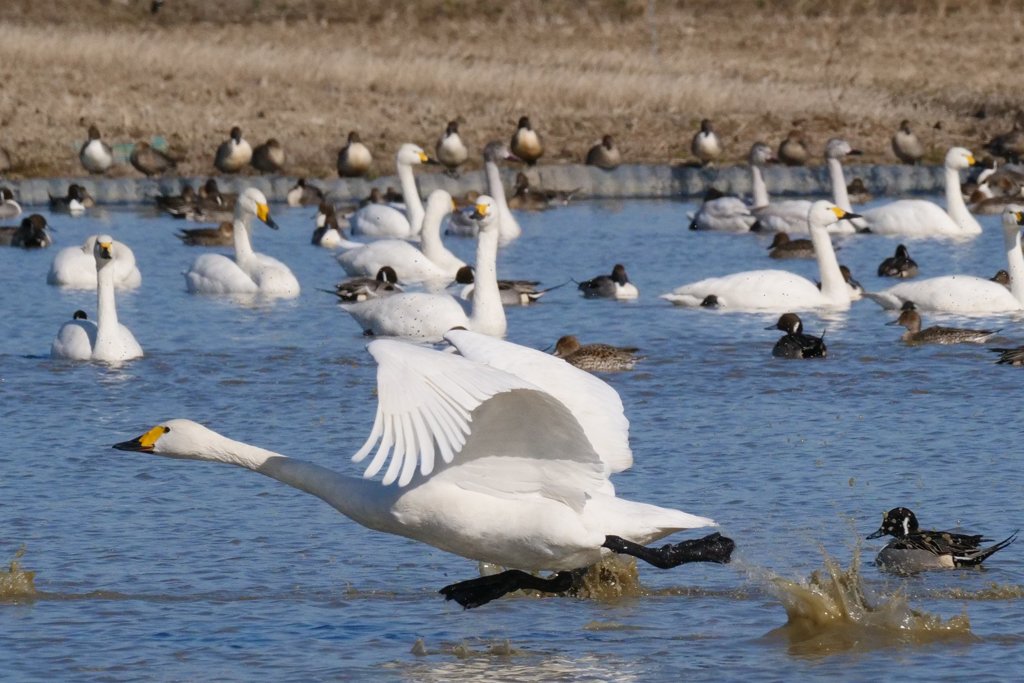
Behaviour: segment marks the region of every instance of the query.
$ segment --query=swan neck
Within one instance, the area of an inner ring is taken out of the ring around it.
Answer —
[[[1024,308],[1024,255],[1021,248],[1021,230],[1015,225],[1012,230],[1004,227],[1004,242],[1007,253],[1008,271],[1011,279],[1010,286],[1010,291],[1020,304]]]
[[[831,184],[834,203],[845,211],[852,212],[852,207],[850,203],[848,192],[842,165],[839,159],[830,157],[826,159]]]
[[[117,330],[119,326],[115,302],[114,263],[108,263],[105,267],[97,270],[97,338],[103,337]]]
[[[821,291],[824,297],[834,303],[850,303],[849,287],[842,276],[830,236],[825,228],[813,224],[810,229],[810,234],[819,269],[819,274],[821,281]]]
[[[494,161],[487,161],[485,164],[485,170],[488,186],[488,191],[491,196],[499,206],[507,206],[507,201],[498,166]]]
[[[424,218],[424,209],[418,191],[412,166],[408,164],[398,163],[397,170],[408,217],[413,234],[418,234],[421,230]]]
[[[495,161],[485,161],[485,170],[489,194],[494,200],[497,206],[500,221],[499,225],[500,243],[506,244],[518,238],[521,233],[521,228],[512,213],[508,205],[504,188],[502,183],[499,169]]]
[[[981,232],[980,226],[970,213],[964,201],[961,189],[959,172],[955,169],[946,167],[944,170],[945,174],[945,191],[947,212],[954,221],[967,233],[977,234]]]
[[[504,336],[507,325],[497,281],[496,258],[499,236],[494,229],[482,230],[478,234],[478,242],[475,269],[475,277],[470,325],[473,331],[496,336]]]
[[[251,222],[251,217],[247,215],[236,216],[234,223],[233,241],[236,259],[236,262],[241,263],[252,259],[254,254],[250,236]]]
[[[755,164],[750,165],[752,189],[753,208],[758,209],[769,205],[769,197],[762,172],[759,166]]]
[[[422,224],[420,236],[421,240],[420,247],[426,258],[438,264],[438,258],[442,258],[447,249],[443,245],[440,234],[441,224],[449,209],[442,203],[438,202],[428,202],[427,209]]]

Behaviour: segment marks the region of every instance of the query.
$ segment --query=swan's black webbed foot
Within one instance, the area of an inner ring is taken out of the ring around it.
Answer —
[[[549,579],[534,576],[526,572],[518,570],[507,570],[500,573],[451,584],[439,590],[446,600],[454,600],[467,609],[478,607],[516,590],[529,589],[552,593],[563,593],[573,588],[578,581],[579,572],[561,571]]]
[[[616,536],[607,536],[603,546],[617,553],[633,556],[659,568],[666,569],[690,562],[703,562],[728,563],[735,546],[734,541],[716,532],[700,539],[688,540],[673,544],[667,544],[659,548],[647,547]]]

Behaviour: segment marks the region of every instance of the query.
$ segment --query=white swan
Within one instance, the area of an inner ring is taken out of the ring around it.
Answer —
[[[97,289],[97,271],[94,253],[98,235],[92,235],[79,247],[68,247],[60,250],[53,259],[47,277],[47,284],[74,289]],[[114,257],[112,265],[112,279],[115,288],[124,290],[138,288],[142,282],[141,274],[136,265],[134,254],[127,245],[115,240],[112,247]]]
[[[931,201],[918,199],[901,199],[862,212],[864,222],[873,234],[896,235],[907,237],[970,237],[982,233],[981,226],[968,209],[961,194],[959,171],[977,164],[970,150],[960,147],[953,147],[947,153],[945,159],[945,184],[946,210]]]
[[[499,244],[504,246],[521,236],[522,231],[508,204],[498,164],[501,160],[519,160],[504,142],[492,141],[486,145],[483,152],[484,166],[488,187],[488,193],[494,200],[500,219]],[[459,214],[453,214],[448,232],[456,235],[475,236],[477,228],[476,222],[466,218]]]
[[[371,435],[352,459],[359,463],[380,443],[362,478],[343,475],[325,467],[232,440],[187,419],[162,422],[137,438],[113,445],[118,449],[178,458],[222,462],[253,470],[318,497],[354,521],[373,530],[404,536],[469,559],[512,568],[502,573],[449,585],[439,592],[467,608],[479,606],[521,587],[561,593],[574,586],[580,569],[596,563],[611,552],[632,555],[664,569],[695,561],[729,562],[734,542],[717,534],[655,548],[644,546],[676,531],[713,525],[709,518],[616,497],[608,474],[627,468],[632,460],[595,447],[607,435],[620,445],[628,442],[628,426],[616,393],[603,382],[543,353],[465,331],[453,331],[447,338],[469,358],[390,340],[373,341],[367,349],[377,362],[378,410]],[[588,398],[587,415],[582,417],[545,388],[547,384],[562,386],[568,396]],[[558,380],[537,385],[532,377],[543,378],[558,363]],[[528,575],[526,571],[558,570],[551,580]],[[386,468],[381,482],[370,479]]]
[[[820,289],[814,282],[789,272],[780,270],[762,270],[742,272],[715,278],[710,278],[680,287],[661,297],[677,305],[699,307],[710,297],[715,297],[720,308],[732,310],[796,311],[824,307],[840,309],[849,308],[851,301],[851,289],[844,279],[839,267],[827,228],[834,221],[857,217],[828,201],[820,200],[812,204],[808,217],[811,237],[818,265],[822,285]]]
[[[249,188],[240,194],[236,203],[233,226],[234,257],[230,258],[220,254],[208,253],[198,256],[191,267],[185,274],[187,289],[190,293],[209,294],[257,295],[269,297],[292,298],[299,296],[300,288],[298,281],[286,265],[273,258],[253,251],[251,240],[251,222],[254,215],[271,228],[278,229],[270,216],[267,201],[263,193],[254,188]]]
[[[1006,207],[1002,215],[1004,242],[1010,278],[1010,289],[989,279],[967,275],[944,276],[909,282],[904,282],[879,292],[864,294],[887,310],[901,309],[905,302],[912,301],[919,310],[959,313],[994,313],[1021,310],[1024,306],[1024,257],[1021,250],[1021,227],[1024,223],[1024,209],[1015,205]]]
[[[402,145],[396,155],[397,171],[406,208],[404,213],[396,208],[383,204],[370,203],[353,213],[349,220],[352,234],[378,237],[409,238],[417,236],[421,230],[424,214],[424,210],[416,184],[412,166],[421,164],[436,163],[428,157],[424,150],[415,144],[408,143]]]
[[[366,332],[379,336],[394,336],[436,341],[454,327],[460,327],[495,336],[504,336],[507,324],[497,283],[496,256],[498,245],[498,214],[492,198],[482,194],[475,205],[474,218],[480,222],[476,259],[476,288],[472,303],[472,314],[468,315],[457,300],[450,295],[421,292],[405,292],[386,297],[341,305]],[[404,280],[405,276],[400,270],[398,275]]]
[[[114,268],[118,255],[113,238],[107,235],[100,235],[96,239],[93,251],[94,265],[98,282],[97,291],[97,323],[87,320],[84,313],[77,312],[73,319],[63,324],[51,346],[51,357],[75,360],[93,360],[109,362],[120,362],[144,356],[142,349],[129,329],[118,321],[115,303]]]
[[[421,234],[420,248],[408,242],[396,239],[381,240],[361,245],[346,243],[354,246],[336,257],[339,263],[350,276],[373,276],[384,266],[390,266],[400,273],[403,283],[415,283],[428,281],[446,284],[455,278],[455,273],[466,264],[443,246],[440,233],[442,220],[455,208],[449,192],[439,189],[433,191],[428,198]]]
[[[705,194],[703,202],[696,212],[692,214],[689,229],[703,231],[748,232],[757,220],[749,208],[739,197],[724,195],[715,188],[709,188]]]

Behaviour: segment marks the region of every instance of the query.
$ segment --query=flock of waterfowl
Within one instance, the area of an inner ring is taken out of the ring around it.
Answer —
[[[638,349],[587,343],[563,335],[551,354],[507,342],[505,305],[531,305],[544,294],[535,281],[498,279],[498,251],[523,235],[502,185],[498,164],[512,159],[536,164],[544,144],[523,116],[510,143],[491,142],[483,150],[487,192],[456,201],[442,189],[421,200],[413,168],[434,161],[419,145],[402,144],[395,157],[402,202],[375,197],[360,207],[338,207],[309,181],[298,182],[288,204],[320,206],[312,243],[337,252],[337,262],[350,277],[330,289],[361,330],[380,338],[366,347],[378,363],[376,420],[355,461],[372,457],[361,480],[224,437],[190,420],[169,420],[115,447],[167,456],[224,462],[251,469],[320,497],[344,514],[369,528],[415,539],[461,556],[506,567],[506,572],[445,586],[443,595],[471,608],[521,588],[564,593],[577,583],[580,571],[610,552],[631,555],[663,569],[694,561],[729,562],[734,543],[718,534],[657,547],[647,545],[676,531],[714,525],[709,518],[618,498],[609,476],[632,466],[627,422],[616,390],[588,372],[629,370],[641,359]],[[851,209],[841,159],[857,152],[842,139],[830,140],[824,152],[832,183],[832,199],[772,201],[761,168],[776,158],[792,165],[807,160],[799,135],[790,134],[777,151],[756,142],[749,155],[754,200],[710,195],[690,220],[690,229],[738,232],[777,231],[772,258],[816,258],[820,283],[777,268],[742,271],[686,284],[660,296],[675,305],[700,309],[782,313],[774,328],[785,332],[771,353],[780,358],[826,357],[824,338],[805,334],[797,312],[845,309],[862,297],[899,313],[907,344],[986,342],[995,331],[922,326],[920,312],[1000,313],[1024,310],[1023,212],[1015,194],[1001,195],[1008,284],[963,274],[914,280],[920,270],[903,244],[879,266],[878,274],[905,280],[887,290],[866,293],[838,263],[831,236],[870,233],[921,238],[969,239],[982,231],[961,194],[960,171],[977,163],[969,150],[955,146],[946,153],[946,208],[920,199],[898,199],[858,214]],[[179,236],[186,245],[232,245],[231,256],[204,251],[184,274],[189,293],[244,298],[293,298],[301,295],[299,282],[286,264],[253,248],[254,220],[276,230],[266,197],[254,187],[228,196],[211,181],[199,191],[158,199],[157,206],[173,215],[222,223],[217,228],[181,230]],[[57,252],[46,281],[53,285],[97,290],[96,320],[79,310],[59,328],[50,352],[53,358],[123,363],[144,355],[140,345],[116,314],[115,291],[139,286],[142,278],[130,248],[105,234]],[[919,530],[913,513],[898,507],[888,513],[878,534],[894,535],[879,562],[907,569],[976,564],[1014,540],[981,549],[982,538]],[[283,167],[283,151],[275,139],[252,149],[237,127],[215,153],[214,165],[224,173],[236,172],[249,164],[270,173]],[[620,263],[609,273],[576,283],[582,298],[635,299],[641,294]],[[51,244],[44,219],[36,213],[2,234],[11,246],[45,247]],[[354,132],[338,156],[338,173],[346,177],[364,174],[372,156]],[[452,120],[437,145],[437,157],[453,174],[469,155]],[[81,151],[83,167],[101,173],[112,157],[94,127]],[[722,151],[711,122],[705,119],[691,146],[701,163],[711,163]],[[466,264],[443,245],[446,234],[472,235],[478,243],[474,265]],[[622,159],[608,135],[586,155],[588,163],[611,169]],[[82,187],[74,185],[52,207],[77,214],[87,209],[90,200]],[[916,161],[908,123],[893,138],[893,151],[907,162]],[[980,177],[992,200],[1010,176]],[[1000,362],[1024,365],[1024,347],[1003,352]],[[549,580],[526,572],[557,571]],[[789,234],[808,234],[809,240],[788,239]],[[423,345],[444,342],[446,352]]]

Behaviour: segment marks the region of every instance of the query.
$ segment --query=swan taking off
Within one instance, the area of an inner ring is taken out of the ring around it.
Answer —
[[[77,312],[73,319],[63,324],[51,346],[51,357],[75,360],[93,360],[109,362],[120,362],[144,356],[142,349],[128,328],[119,323],[116,310],[114,277],[117,252],[113,238],[107,235],[96,236],[93,250],[94,266],[98,282],[97,291],[97,323],[90,322],[83,313]]]
[[[190,420],[178,419],[161,423],[135,439],[116,444],[114,448],[172,457],[228,463],[250,469],[317,496],[348,517],[369,528],[410,538],[466,558],[510,568],[502,573],[448,585],[439,592],[470,609],[522,588],[561,593],[573,587],[581,571],[611,552],[634,556],[663,569],[694,561],[728,563],[735,543],[717,534],[653,548],[646,545],[676,531],[714,525],[711,519],[617,497],[608,476],[631,465],[629,452],[609,452],[607,444],[627,444],[628,426],[617,393],[604,382],[544,353],[463,330],[452,330],[446,337],[462,357],[392,340],[376,340],[366,347],[377,362],[378,409],[371,435],[352,459],[361,463],[380,442],[362,478],[345,476],[328,468],[226,438]],[[559,399],[558,391],[588,398],[585,412]],[[526,573],[543,570],[559,572],[549,580]],[[384,470],[381,482],[371,479]]]
[[[249,188],[240,194],[236,204],[233,226],[234,258],[210,253],[199,255],[185,275],[187,288],[190,293],[213,294],[251,295],[282,298],[293,298],[299,296],[300,286],[295,277],[285,264],[271,257],[254,251],[251,242],[251,221],[254,216],[273,229],[277,229],[277,225],[270,216],[267,200],[262,192],[254,188]]]

